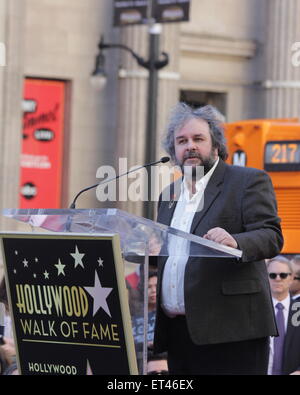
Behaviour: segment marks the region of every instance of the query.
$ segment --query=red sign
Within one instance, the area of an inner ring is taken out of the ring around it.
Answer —
[[[58,81],[31,79],[25,79],[23,108],[24,110],[23,125],[23,136],[21,160],[20,208],[60,208],[61,201],[62,167],[63,153],[64,119],[65,83]]]

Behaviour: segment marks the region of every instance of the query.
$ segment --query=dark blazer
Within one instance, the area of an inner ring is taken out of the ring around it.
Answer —
[[[288,375],[296,371],[300,371],[300,313],[300,297],[296,299],[291,301],[287,330],[285,338],[284,351],[282,371],[283,375]],[[294,320],[292,319],[294,315]]]
[[[190,232],[202,236],[211,228],[220,227],[232,234],[243,253],[241,260],[222,258],[190,258],[186,264],[184,284],[186,317],[188,328],[192,341],[198,345],[224,343],[277,335],[277,331],[264,259],[276,256],[282,248],[283,240],[272,183],[268,175],[260,170],[227,165],[220,160],[205,190],[203,209],[195,214]],[[161,307],[161,288],[163,272],[166,258],[159,258],[158,263],[158,301],[155,337],[155,347],[157,352],[167,350],[167,326],[172,322],[164,313]],[[158,213],[158,222],[170,225],[176,204],[160,199]],[[176,195],[174,183],[169,194],[172,198]]]

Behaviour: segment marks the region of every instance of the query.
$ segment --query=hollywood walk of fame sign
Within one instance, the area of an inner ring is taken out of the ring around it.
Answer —
[[[133,337],[127,298],[119,239],[117,235],[50,234],[15,234],[1,233],[2,248],[5,265],[6,278],[10,300],[10,306],[13,318],[19,370],[22,375],[44,375],[48,374],[79,375],[137,374]]]

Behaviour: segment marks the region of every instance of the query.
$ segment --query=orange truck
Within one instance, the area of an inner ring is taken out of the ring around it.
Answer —
[[[300,126],[299,119],[268,119],[246,120],[225,124],[225,129],[229,153],[228,163],[243,166],[252,167],[265,170],[271,177],[274,187],[278,204],[278,212],[282,222],[282,228],[285,240],[282,252],[284,254],[292,255],[300,253]]]

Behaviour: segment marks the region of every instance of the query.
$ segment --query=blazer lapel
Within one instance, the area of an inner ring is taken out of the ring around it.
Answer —
[[[160,205],[157,221],[168,226],[170,226],[175,209],[179,198],[180,196],[182,179],[183,178],[179,179],[174,183],[170,185],[169,199],[163,200]]]
[[[202,204],[203,206],[202,210],[196,212],[193,220],[190,232],[194,233],[195,230],[199,223],[203,218],[212,204],[221,192],[221,187],[223,183],[226,168],[226,164],[220,159],[218,164],[214,172],[207,185],[205,190],[204,195],[200,203],[200,207]]]

